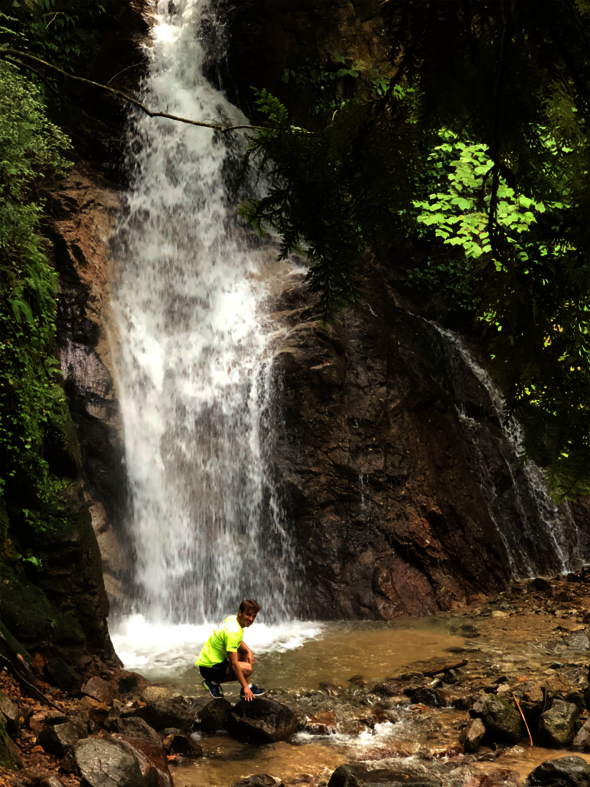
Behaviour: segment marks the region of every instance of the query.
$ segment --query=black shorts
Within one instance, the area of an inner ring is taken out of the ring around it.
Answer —
[[[198,667],[203,678],[219,683],[223,681],[227,674],[228,664],[228,660],[226,659],[221,662],[210,667],[202,666]]]

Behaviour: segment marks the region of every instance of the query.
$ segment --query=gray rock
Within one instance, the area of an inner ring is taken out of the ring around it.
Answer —
[[[342,765],[334,770],[327,787],[362,787],[370,785],[386,785],[390,787],[400,787],[404,785],[412,785],[412,787],[441,787],[441,781],[436,778],[414,773],[408,770],[370,769],[363,765],[357,764],[353,765]]]
[[[565,637],[564,642],[569,648],[580,651],[585,651],[590,650],[590,637],[587,630],[579,630],[572,633]]]
[[[483,722],[487,732],[493,741],[514,744],[519,743],[522,733],[522,724],[520,715],[517,709],[507,701],[495,696],[491,696],[486,699],[483,714]]]
[[[201,729],[206,732],[213,732],[217,730],[226,730],[228,726],[231,708],[230,702],[225,699],[214,699],[201,709],[198,717]]]
[[[576,735],[573,742],[573,746],[585,750],[590,750],[590,718],[580,729]]]
[[[273,700],[261,698],[248,702],[242,700],[235,705],[230,714],[228,727],[231,734],[240,739],[250,740],[261,743],[268,743],[284,740],[294,733],[298,726],[298,720],[294,713],[286,706]]]
[[[157,731],[171,727],[178,728],[184,731],[188,730],[193,724],[195,719],[194,715],[181,706],[178,701],[170,700],[155,700],[149,703],[143,708],[138,709],[135,715],[141,718]]]
[[[109,731],[118,733],[133,738],[146,740],[156,744],[160,744],[160,738],[154,729],[148,725],[144,719],[136,716],[126,717],[127,718],[114,719],[108,727]]]
[[[551,748],[562,748],[572,743],[575,733],[575,722],[579,716],[579,709],[575,704],[566,702],[562,700],[554,700],[551,708],[540,715],[538,729],[538,737],[541,745]]]
[[[465,752],[474,752],[477,748],[485,735],[486,731],[484,724],[480,718],[476,718],[471,720],[463,730],[460,736],[460,743],[463,745]]]
[[[6,719],[6,728],[10,736],[16,736],[20,727],[20,721],[21,713],[18,705],[11,700],[7,695],[0,691],[0,711]]]
[[[113,743],[103,740],[89,738],[78,742],[75,751],[75,759],[84,782],[91,787],[148,787],[148,783],[142,774],[138,760]]]
[[[109,740],[137,761],[144,780],[145,787],[173,787],[171,777],[168,770],[165,751],[161,743],[157,746],[147,741],[139,739],[127,739],[114,733]]]
[[[59,777],[55,774],[50,773],[45,775],[41,778],[39,782],[38,787],[65,787],[64,784]]]
[[[590,783],[590,766],[583,758],[575,756],[569,756],[544,762],[529,774],[526,783],[526,787],[588,787]]]
[[[44,750],[59,757],[63,757],[69,749],[76,745],[80,739],[89,737],[86,727],[82,722],[69,721],[65,723],[45,726],[38,736],[38,743],[42,746]]]

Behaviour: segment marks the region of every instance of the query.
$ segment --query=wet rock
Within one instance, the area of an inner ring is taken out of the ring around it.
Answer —
[[[573,742],[573,746],[585,750],[590,750],[590,718],[580,729],[576,735]]]
[[[568,647],[574,650],[585,651],[590,650],[590,636],[587,630],[582,630],[578,631],[575,631],[565,637],[564,644]]]
[[[486,733],[486,729],[481,719],[477,718],[470,721],[460,735],[460,743],[463,745],[465,753],[474,752],[481,742]]]
[[[141,701],[147,704],[158,701],[162,701],[171,699],[171,694],[170,690],[164,687],[149,685],[141,692]]]
[[[475,638],[480,637],[481,633],[476,625],[468,623],[463,623],[460,627],[460,633],[463,637],[468,638]]]
[[[441,781],[433,777],[420,775],[407,770],[399,769],[378,769],[372,770],[361,764],[343,765],[334,770],[327,787],[363,787],[371,785],[388,785],[388,787],[401,787],[401,785],[412,785],[412,787],[441,787]]]
[[[173,727],[178,728],[184,731],[188,730],[194,722],[194,715],[181,706],[178,701],[170,700],[156,700],[137,710],[136,715],[142,718],[152,727],[157,731],[169,727]]]
[[[551,748],[562,748],[568,745],[573,741],[575,733],[575,723],[579,716],[579,712],[578,708],[575,704],[556,699],[553,702],[551,709],[542,713],[539,719],[538,732],[539,742],[544,746]]]
[[[496,742],[515,744],[519,742],[522,734],[522,724],[520,714],[514,706],[502,698],[493,696],[486,699],[483,711],[483,722],[487,732],[492,740]]]
[[[264,743],[276,742],[287,738],[295,732],[298,726],[298,720],[294,713],[286,706],[274,700],[258,698],[250,702],[242,700],[233,707],[229,720],[229,730],[231,734],[238,738]]]
[[[587,787],[590,783],[590,766],[582,757],[570,756],[544,762],[530,773],[526,782],[526,787]]]
[[[38,742],[46,752],[53,754],[59,757],[63,757],[69,749],[76,745],[80,739],[88,738],[88,732],[85,725],[81,722],[69,722],[49,726],[45,726],[38,736]]]
[[[207,732],[213,732],[217,730],[227,730],[231,708],[231,703],[225,699],[214,699],[200,710],[198,717],[201,729]]]
[[[320,713],[306,719],[305,730],[307,733],[315,735],[332,735],[337,733],[337,727],[334,712],[323,712],[325,713]]]
[[[389,681],[376,684],[372,689],[372,693],[376,694],[383,697],[390,697],[398,695],[400,693],[400,689],[399,685]]]
[[[125,718],[115,719],[110,722],[108,726],[109,731],[118,733],[131,738],[142,739],[160,745],[160,739],[155,730],[146,723],[145,719],[135,716]]]
[[[90,787],[149,787],[150,783],[143,777],[138,760],[110,741],[89,738],[78,742],[75,751],[75,759],[84,783]]]
[[[236,783],[233,787],[274,787],[279,781],[272,776],[267,774],[256,774],[245,778]]]
[[[165,737],[163,741],[163,745],[166,752],[170,754],[179,754],[186,757],[193,758],[197,758],[202,757],[204,753],[202,746],[189,736],[182,734],[172,734]]]
[[[425,705],[429,707],[438,707],[441,705],[439,693],[436,690],[425,687],[413,688],[410,687],[403,692],[410,697],[412,703]]]

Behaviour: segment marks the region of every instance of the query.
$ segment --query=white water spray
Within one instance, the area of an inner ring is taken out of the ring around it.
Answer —
[[[270,394],[267,338],[260,312],[265,292],[260,261],[270,255],[248,248],[244,231],[235,221],[235,206],[227,204],[225,181],[233,158],[224,138],[212,131],[162,119],[136,117],[130,144],[132,185],[114,243],[117,264],[114,306],[121,334],[121,351],[118,372],[133,516],[131,530],[136,557],[136,610],[151,620],[191,624],[215,621],[234,611],[240,598],[254,595],[263,605],[267,622],[287,617],[287,567],[293,562],[272,485],[266,472],[265,449],[269,439],[266,418]],[[172,12],[167,0],[157,2],[149,66],[142,97],[148,105],[187,118],[238,124],[248,122],[202,75],[206,52],[200,39],[202,15],[208,11],[207,0],[180,0]],[[233,136],[232,145],[243,145],[243,138]]]

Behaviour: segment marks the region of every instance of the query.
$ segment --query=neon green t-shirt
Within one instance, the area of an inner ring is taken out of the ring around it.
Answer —
[[[211,667],[225,660],[228,652],[237,652],[243,638],[243,627],[239,624],[236,614],[228,617],[214,629],[201,650],[198,658],[195,664],[198,666]]]

